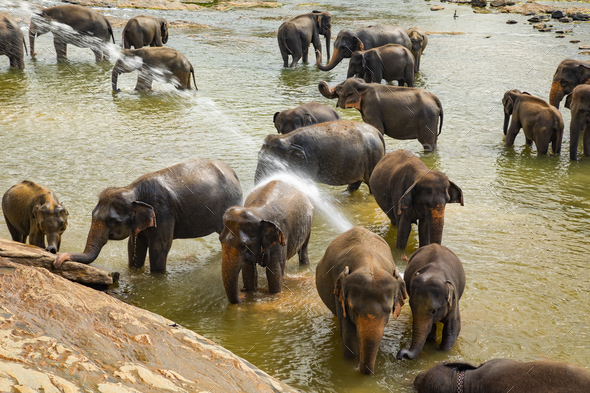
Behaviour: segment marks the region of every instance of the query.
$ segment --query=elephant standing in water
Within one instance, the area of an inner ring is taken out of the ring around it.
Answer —
[[[300,264],[308,264],[308,246],[314,214],[314,208],[308,197],[292,185],[279,180],[275,180],[253,190],[248,196],[243,207],[235,206],[228,209],[223,216],[224,228],[219,237],[222,245],[222,275],[226,294],[230,303],[235,304],[240,302],[238,287],[238,277],[241,270],[245,291],[253,291],[257,289],[257,263],[265,268],[270,294],[281,293],[283,278],[287,261],[298,252]]]
[[[316,269],[316,287],[322,301],[338,319],[345,358],[359,359],[359,371],[364,374],[374,374],[376,358],[385,327],[391,314],[397,318],[407,296],[405,283],[395,266],[389,245],[378,235],[362,227],[355,227],[333,239]]]
[[[590,62],[583,62],[578,60],[566,59],[560,63],[554,75],[551,87],[550,96],[550,104],[555,107],[559,108],[560,103],[564,96],[571,94],[574,88],[578,85],[587,83],[590,79]]]
[[[273,122],[279,134],[287,134],[298,128],[331,121],[341,120],[339,114],[332,108],[317,102],[311,102],[302,105],[290,110],[286,110],[274,113]]]
[[[29,243],[45,249],[54,254],[59,251],[61,243],[61,237],[67,226],[68,212],[55,195],[48,187],[26,180],[11,187],[4,195],[2,199],[2,208],[6,223],[13,240],[25,244],[28,236]],[[45,236],[47,240],[47,248],[45,244]]]
[[[414,87],[414,57],[411,51],[403,46],[396,44],[389,44],[364,51],[361,44],[361,50],[354,52],[350,60],[347,74],[347,78],[355,77],[364,79],[365,83],[381,83],[382,78],[389,82],[396,80],[399,86],[403,86]]]
[[[85,7],[74,5],[60,5],[41,10],[39,14],[32,14],[29,31],[30,49],[31,55],[35,56],[35,37],[52,31],[54,38],[54,44],[58,60],[64,60],[67,56],[67,44],[71,44],[81,48],[90,48],[95,55],[96,61],[101,61],[109,55],[105,47],[110,39],[115,43],[112,27],[103,14]]]
[[[295,67],[299,59],[303,58],[303,62],[307,64],[309,45],[313,44],[315,50],[320,52],[321,57],[321,46],[320,35],[324,35],[326,42],[327,62],[330,58],[331,22],[331,15],[327,12],[313,11],[310,13],[300,15],[285,22],[279,27],[277,35],[278,43],[284,63],[284,67],[288,67],[289,54],[292,56],[291,68]]]
[[[376,25],[352,31],[348,30],[341,30],[338,34],[334,42],[334,50],[332,60],[325,66],[320,64],[320,58],[318,58],[316,64],[319,69],[323,71],[327,71],[331,70],[345,58],[350,58],[355,51],[371,49],[388,44],[399,44],[411,50],[411,42],[406,31],[399,27],[386,25]]]
[[[585,156],[590,156],[590,85],[584,84],[574,88],[572,93],[567,97],[565,106],[571,110],[570,135],[570,160],[577,160],[577,153],[580,135],[583,132],[583,151]]]
[[[547,154],[550,142],[554,154],[560,154],[564,127],[564,123],[560,111],[540,98],[533,96],[526,92],[522,93],[518,90],[514,89],[506,92],[502,100],[505,114],[504,129],[504,133],[506,136],[505,147],[513,146],[516,137],[522,127],[526,140],[526,144],[529,145],[534,141],[537,148],[538,154]],[[511,115],[512,119],[508,127]]]
[[[0,55],[6,55],[9,59],[10,67],[17,67],[21,69],[25,67],[24,61],[25,53],[27,50],[24,36],[16,21],[8,16],[0,16]]]
[[[402,249],[406,248],[411,229],[412,223],[418,223],[420,248],[432,243],[441,243],[444,224],[444,215],[446,203],[460,203],[463,207],[463,196],[462,191],[457,185],[450,181],[444,173],[430,169],[410,151],[400,150],[386,154],[375,168],[370,180],[370,187],[375,197],[375,201],[397,227],[397,234],[396,247]]]
[[[427,45],[428,39],[426,33],[422,30],[416,27],[413,27],[409,29],[408,28],[407,33],[411,41],[412,48],[411,49],[413,55],[415,59],[415,72],[417,73],[420,68],[421,57],[423,52]]]
[[[144,46],[157,47],[161,47],[167,43],[169,26],[167,20],[163,18],[157,18],[149,16],[140,15],[129,19],[123,30],[122,36],[124,49],[130,49],[132,45],[135,49],[139,49]]]
[[[191,89],[190,82],[191,74],[192,76],[194,85],[197,90],[193,66],[186,57],[175,49],[162,47],[149,47],[138,49],[125,49],[121,52],[122,57],[118,59],[112,71],[112,88],[114,92],[122,91],[117,87],[118,77],[121,73],[127,73],[139,70],[139,73],[135,90],[143,91],[151,89],[155,74],[164,72],[165,79],[170,83],[178,83],[177,89]]]
[[[410,349],[401,349],[397,355],[397,359],[414,359],[419,355],[427,339],[431,341],[436,340],[438,321],[443,323],[442,339],[440,346],[440,350],[450,350],[454,345],[459,335],[461,328],[459,301],[464,291],[466,278],[462,263],[452,251],[445,247],[438,244],[432,244],[419,248],[410,258],[404,274],[406,288],[409,294],[413,318],[412,341]]]
[[[64,261],[73,261],[89,264],[95,260],[108,240],[123,240],[129,237],[128,246],[129,267],[142,268],[149,249],[150,272],[161,272],[166,270],[167,255],[172,245],[173,239],[186,239],[206,236],[214,232],[220,233],[223,229],[223,215],[227,208],[242,203],[242,192],[238,178],[233,169],[223,162],[214,160],[200,159],[171,166],[159,171],[146,174],[124,187],[108,187],[100,193],[98,203],[92,212],[92,221],[84,252],[79,254],[71,253],[59,254],[53,264],[57,269]]]

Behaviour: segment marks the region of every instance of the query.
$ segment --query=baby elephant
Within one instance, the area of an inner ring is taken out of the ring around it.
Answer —
[[[542,361],[522,362],[506,359],[493,359],[476,367],[468,363],[440,363],[421,373],[414,379],[414,387],[418,393],[454,393],[458,392],[471,393],[499,393],[516,392],[539,393],[584,393],[590,390],[590,371],[583,368],[555,361]]]
[[[0,55],[6,55],[9,59],[10,67],[17,67],[21,69],[25,67],[24,61],[25,53],[27,49],[23,34],[16,21],[7,15],[0,15]]]
[[[432,244],[420,248],[411,256],[404,274],[405,283],[409,293],[413,319],[413,335],[410,349],[401,349],[397,355],[397,359],[415,359],[421,351],[426,340],[435,341],[437,332],[437,322],[442,322],[443,328],[440,349],[445,350],[451,349],[454,345],[461,329],[459,306],[459,301],[464,291],[466,278],[462,264],[455,254],[446,247],[436,244]]]
[[[150,16],[139,15],[130,19],[122,31],[124,49],[130,49],[132,45],[136,49],[142,48],[144,46],[161,47],[168,42],[168,22],[163,18],[157,18]]]
[[[370,187],[375,197],[375,201],[397,227],[397,234],[396,247],[402,249],[406,248],[411,229],[412,223],[418,223],[420,247],[433,243],[441,243],[444,224],[444,211],[447,203],[460,203],[463,207],[463,197],[462,190],[454,183],[450,181],[444,173],[430,169],[410,151],[400,150],[385,155],[375,168],[370,180]]]
[[[559,110],[540,98],[532,96],[528,93],[514,89],[506,92],[502,101],[504,108],[505,115],[504,126],[504,133],[506,136],[505,147],[513,146],[516,137],[522,127],[525,134],[527,146],[534,142],[537,148],[538,154],[547,154],[549,143],[553,144],[552,145],[553,154],[559,154],[561,150],[561,146],[564,127],[564,123]],[[513,116],[509,127],[508,125],[511,115]]]
[[[376,358],[385,327],[391,314],[397,318],[407,296],[405,284],[394,264],[389,245],[378,235],[362,227],[355,227],[333,239],[316,269],[316,286],[321,299],[338,319],[345,357],[359,360],[359,371],[364,374],[374,373]]]
[[[407,33],[411,41],[412,49],[412,53],[415,59],[415,72],[419,72],[420,66],[421,56],[428,43],[428,39],[426,33],[422,30],[416,27],[413,27],[409,29],[408,28]]]
[[[62,204],[58,201],[57,197],[48,187],[26,180],[11,187],[4,195],[2,199],[2,208],[7,226],[14,241],[25,243],[28,236],[29,243],[45,249],[54,254],[58,252],[60,248],[62,234],[66,230],[68,212]],[[45,237],[47,237],[47,247],[45,247]]]
[[[235,205],[226,211],[223,217],[224,228],[219,237],[222,247],[222,277],[228,300],[233,304],[239,303],[238,278],[241,269],[245,291],[253,291],[257,289],[257,263],[265,268],[270,294],[281,293],[286,261],[298,253],[300,264],[308,264],[308,245],[314,213],[314,208],[308,197],[293,186],[280,180],[274,180],[253,190],[248,196],[243,207]]]
[[[580,135],[583,133],[583,151],[585,156],[590,156],[590,110],[589,106],[590,100],[590,85],[586,84],[582,84],[575,87],[572,94],[568,95],[566,99],[565,107],[571,109],[570,136],[570,160],[577,160],[577,154]]]
[[[317,102],[312,102],[297,107],[293,109],[274,113],[273,122],[279,134],[287,134],[298,128],[331,121],[341,120],[339,114],[332,108]]]
[[[414,57],[411,51],[402,45],[394,44],[390,44],[364,51],[362,43],[360,43],[361,50],[353,52],[348,69],[347,78],[355,77],[364,79],[368,83],[381,83],[382,78],[389,82],[396,80],[399,86],[403,86],[414,87]]]
[[[138,78],[135,90],[150,90],[154,79],[157,74],[163,75],[167,82],[177,84],[177,89],[191,89],[190,84],[191,73],[196,90],[197,88],[194,73],[194,69],[192,65],[186,57],[175,49],[163,47],[148,47],[139,49],[125,49],[121,52],[122,56],[117,61],[112,71],[112,88],[114,92],[121,92],[117,87],[118,76],[122,73],[127,73],[139,70]]]

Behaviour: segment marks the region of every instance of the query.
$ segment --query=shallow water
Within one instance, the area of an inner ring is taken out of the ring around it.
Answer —
[[[25,72],[9,70],[7,57],[0,57],[0,142],[2,146],[0,190],[28,178],[53,188],[70,213],[68,232],[63,236],[62,251],[82,251],[99,191],[107,187],[126,185],[140,175],[192,158],[213,158],[227,161],[238,173],[245,192],[252,190],[258,150],[266,134],[273,133],[272,114],[314,100],[335,106],[319,94],[316,83],[324,79],[332,86],[345,79],[347,60],[330,72],[320,72],[312,64],[284,70],[275,35],[281,21],[312,9],[328,10],[333,16],[333,31],[379,23],[416,26],[431,32],[459,31],[461,35],[430,34],[416,86],[427,88],[442,100],[445,116],[437,155],[423,155],[417,141],[396,141],[386,137],[388,151],[404,148],[417,152],[428,166],[443,171],[464,190],[465,206],[448,205],[443,242],[463,260],[468,284],[461,303],[462,331],[454,349],[445,353],[428,344],[415,361],[396,361],[396,352],[411,341],[411,309],[406,303],[399,318],[387,325],[373,376],[361,376],[343,357],[337,322],[318,297],[314,282],[316,265],[330,241],[340,233],[339,226],[317,211],[309,249],[311,265],[299,267],[295,259],[289,261],[283,294],[267,296],[264,275],[260,278],[261,293],[250,294],[240,306],[229,305],[220,278],[221,249],[217,236],[173,242],[166,274],[149,274],[149,268],[134,272],[127,268],[127,241],[109,241],[95,263],[122,272],[120,289],[130,302],[163,315],[213,340],[276,377],[306,392],[409,392],[414,375],[441,360],[466,360],[476,364],[497,357],[521,360],[552,359],[590,367],[589,299],[590,159],[569,162],[569,110],[562,108],[566,127],[562,156],[537,157],[535,148],[525,148],[522,132],[513,148],[503,148],[501,95],[513,87],[547,99],[554,70],[563,58],[589,59],[578,54],[577,45],[533,29],[522,15],[473,14],[471,7],[444,3],[445,11],[430,12],[431,1],[365,2],[328,0],[311,6],[288,0],[283,7],[187,12],[105,9],[105,14],[126,18],[145,13],[207,24],[211,28],[172,28],[168,45],[185,53],[195,67],[199,92],[178,92],[170,85],[155,82],[152,93],[134,93],[136,74],[123,74],[118,81],[123,93],[111,94],[111,63],[95,64],[92,51],[68,46],[68,61],[57,65],[50,34],[37,39],[37,60],[26,59]],[[364,185],[352,195],[342,187],[318,186],[346,220],[377,232],[394,247],[396,232]],[[416,230],[404,251],[392,249],[397,266],[403,271],[402,252],[408,256],[419,247]],[[575,24],[573,37],[590,43],[589,24]],[[358,111],[337,109],[344,119],[361,120]],[[121,41],[121,27],[114,29],[117,46]],[[505,25],[507,19],[518,19],[518,25]],[[2,222],[0,236],[10,237]]]

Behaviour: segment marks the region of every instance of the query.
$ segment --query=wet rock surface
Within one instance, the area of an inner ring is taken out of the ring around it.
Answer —
[[[278,7],[280,3],[273,1],[246,1],[242,0],[224,1],[215,2],[211,5],[205,1],[186,1],[164,0],[66,0],[67,3],[85,6],[99,7],[136,8],[150,9],[169,10],[194,10],[206,7],[221,10],[238,7]]]

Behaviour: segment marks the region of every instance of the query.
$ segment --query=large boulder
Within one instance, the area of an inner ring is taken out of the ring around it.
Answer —
[[[487,1],[485,0],[471,0],[471,5],[475,7],[486,7],[487,5]]]
[[[503,7],[507,5],[507,1],[505,0],[493,0],[490,4],[491,7]]]

